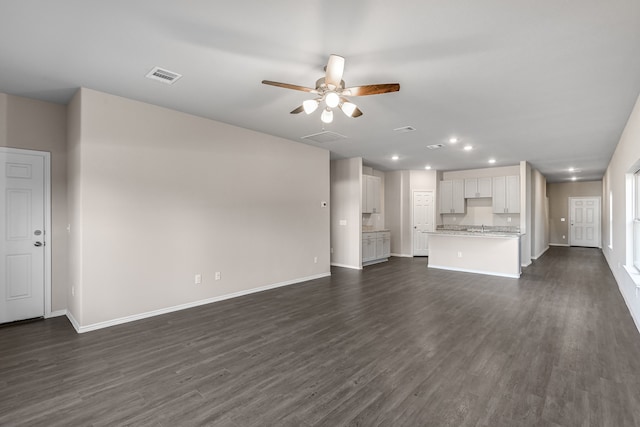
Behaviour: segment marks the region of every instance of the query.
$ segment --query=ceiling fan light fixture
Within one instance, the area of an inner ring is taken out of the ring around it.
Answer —
[[[341,109],[346,116],[351,117],[352,117],[354,113],[356,108],[357,108],[356,105],[350,102],[343,102],[340,106]]]
[[[327,108],[322,112],[321,119],[322,122],[327,124],[332,122],[333,120],[333,111],[328,108]]]
[[[314,99],[315,100],[305,100],[303,103],[303,107],[304,111],[306,114],[310,114],[314,112],[318,107],[319,103],[318,101]]]
[[[334,108],[338,106],[340,102],[340,98],[338,94],[336,92],[330,91],[332,92],[328,92],[325,96],[325,101],[326,105],[330,108]]]

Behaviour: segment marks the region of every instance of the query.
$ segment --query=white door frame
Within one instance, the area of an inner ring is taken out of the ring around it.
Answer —
[[[414,197],[416,192],[430,192],[432,195],[433,204],[432,215],[432,223],[435,231],[436,217],[436,200],[435,202],[436,192],[432,189],[412,189],[411,193],[410,210],[410,219],[411,241],[411,257],[415,256],[414,253]]]
[[[599,210],[598,233],[598,238],[597,247],[602,249],[602,200],[601,196],[574,196],[568,198],[568,217],[569,223],[568,238],[568,246],[572,247],[572,225],[573,221],[572,212],[572,200],[577,199],[593,199],[598,201]]]
[[[47,152],[35,150],[20,149],[7,147],[0,147],[0,152],[10,154],[34,155],[43,157],[44,161],[44,223],[45,231],[44,238],[45,243],[44,250],[44,318],[51,317],[51,292],[51,254],[52,238],[51,205],[51,164],[50,160],[51,154]]]

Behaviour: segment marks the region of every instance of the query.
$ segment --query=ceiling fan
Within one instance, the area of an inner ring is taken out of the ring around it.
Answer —
[[[400,87],[398,83],[377,84],[351,87],[345,87],[345,83],[342,79],[343,75],[345,59],[339,55],[331,54],[325,69],[325,76],[317,80],[314,88],[305,87],[291,84],[266,80],[262,80],[263,84],[302,91],[317,95],[316,98],[304,101],[302,105],[291,111],[291,114],[298,114],[303,111],[307,114],[311,114],[324,102],[325,106],[320,119],[325,123],[331,123],[333,119],[333,108],[339,107],[343,113],[349,117],[359,117],[364,113],[353,103],[348,100],[347,96],[360,96],[373,95],[399,91]]]

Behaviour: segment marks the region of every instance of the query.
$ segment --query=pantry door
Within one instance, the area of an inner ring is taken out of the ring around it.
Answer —
[[[434,200],[433,191],[413,191],[413,256],[428,256],[428,232],[434,231]]]
[[[35,151],[0,148],[0,225],[0,323],[9,322],[45,316],[45,283],[49,280],[46,272],[48,252],[46,246],[48,242],[48,192],[45,186],[48,184],[49,154]]]

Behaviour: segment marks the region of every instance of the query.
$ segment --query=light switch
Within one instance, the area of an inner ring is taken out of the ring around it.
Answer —
[[[565,218],[563,217],[559,219],[561,220],[559,221],[564,222],[565,220]]]
[[[339,225],[342,226],[346,226],[347,224],[347,220],[342,219],[340,220],[339,221]]]

